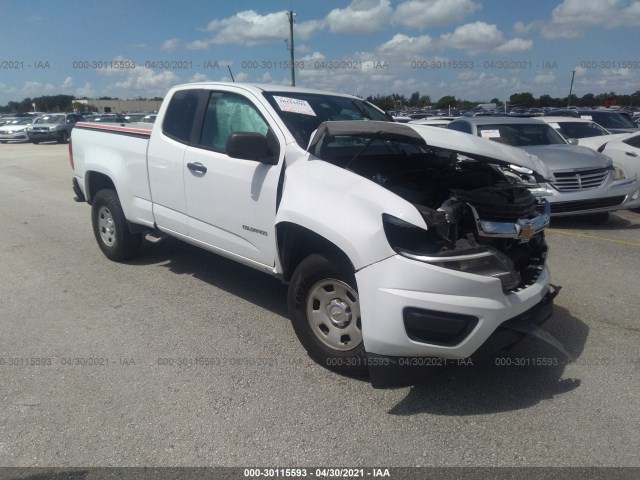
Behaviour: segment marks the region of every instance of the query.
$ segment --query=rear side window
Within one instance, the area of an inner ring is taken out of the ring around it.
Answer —
[[[636,135],[634,136],[624,140],[623,142],[631,146],[636,148],[640,148],[640,135]]]
[[[163,133],[171,138],[182,143],[190,143],[199,102],[200,96],[200,90],[182,90],[176,92],[172,97],[164,118],[163,125]]]
[[[608,134],[609,133],[596,123],[574,122],[563,122],[559,124],[561,133],[568,138],[575,138],[577,139],[582,138],[599,136]]]
[[[471,134],[471,127],[469,123],[460,121],[461,122],[452,122],[448,124],[446,128],[466,133]]]

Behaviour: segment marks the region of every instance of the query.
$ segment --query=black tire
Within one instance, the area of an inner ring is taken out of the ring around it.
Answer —
[[[8,142],[6,141],[0,141],[0,144],[5,144]]]
[[[288,293],[288,307],[295,333],[311,358],[317,363],[330,370],[349,376],[363,376],[368,373],[366,354],[362,340],[360,313],[356,282],[353,273],[339,262],[332,258],[317,254],[313,254],[304,259],[295,270],[290,283]],[[311,317],[316,319],[313,327]]]
[[[32,141],[32,143],[37,145],[38,143],[39,145],[39,141],[34,141],[36,140]]]
[[[60,143],[66,144],[69,140],[69,132],[66,131],[62,133],[62,134],[58,141]]]
[[[107,258],[114,261],[122,261],[133,257],[138,253],[142,237],[140,233],[131,233],[116,192],[108,188],[97,192],[93,199],[92,206],[92,221],[95,238],[100,248]]]
[[[609,212],[602,212],[598,213],[590,214],[586,217],[588,223],[592,225],[599,225],[603,224],[607,222],[609,218]]]

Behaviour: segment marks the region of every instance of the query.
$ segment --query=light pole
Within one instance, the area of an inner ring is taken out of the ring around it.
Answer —
[[[576,69],[572,70],[572,76],[570,88],[568,100],[568,107],[571,106],[571,99],[573,83],[574,83],[575,70]]]
[[[294,58],[294,33],[293,29],[294,19],[296,14],[292,11],[287,11],[286,13],[289,19],[290,35],[289,43],[290,57],[291,82],[291,86],[295,86],[295,81]]]

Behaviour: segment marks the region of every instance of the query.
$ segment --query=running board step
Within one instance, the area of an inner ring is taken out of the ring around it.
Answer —
[[[155,230],[145,235],[145,240],[149,242],[154,244],[158,243],[168,237],[167,236],[167,235],[157,230]]]

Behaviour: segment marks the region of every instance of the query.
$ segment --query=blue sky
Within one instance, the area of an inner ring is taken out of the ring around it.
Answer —
[[[0,103],[56,93],[90,97],[109,96],[124,98],[163,96],[170,86],[184,82],[229,80],[228,65],[238,81],[289,84],[288,20],[285,11],[295,10],[295,55],[301,67],[296,72],[296,85],[360,95],[421,92],[435,101],[446,94],[469,100],[507,99],[512,93],[525,92],[563,97],[568,94],[572,70],[576,70],[574,94],[612,92],[627,94],[640,90],[640,0],[327,0],[320,2],[305,0],[237,0],[233,2],[209,0],[160,1],[142,0],[0,0]]]

